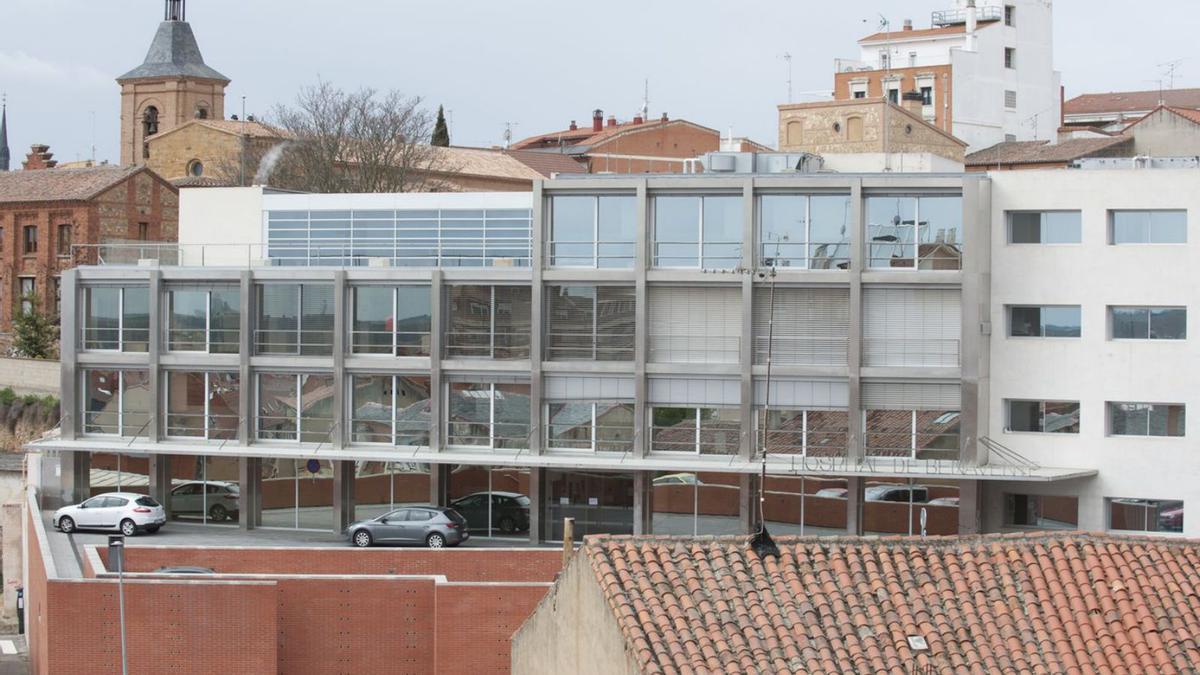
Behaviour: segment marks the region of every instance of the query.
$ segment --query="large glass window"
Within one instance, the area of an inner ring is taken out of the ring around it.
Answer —
[[[768,412],[759,407],[756,422],[756,447],[759,451],[764,448],[768,454],[788,454],[815,457],[846,457],[848,436],[848,410],[806,410],[798,409],[784,410],[771,408]]]
[[[868,267],[883,268],[935,270],[961,270],[963,222],[962,198],[958,196],[934,196],[922,197],[900,196],[878,196],[866,198]]]
[[[135,456],[112,453],[92,453],[90,460],[89,479],[89,496],[113,492],[131,492],[149,495],[149,461],[147,456]]]
[[[449,505],[467,520],[467,529],[475,536],[518,536],[529,531],[533,504],[529,497],[530,470],[514,467],[495,467],[459,465],[451,468],[448,489]]]
[[[874,535],[922,535],[921,513],[925,513],[924,533],[931,535],[958,535],[959,503],[959,486],[952,481],[923,480],[919,482],[902,478],[883,478],[864,481],[864,492],[862,504],[862,527],[865,534]]]
[[[328,531],[334,524],[332,503],[334,483],[332,462],[328,460],[263,458],[261,462],[261,521],[263,527],[272,528],[305,529]]]
[[[334,316],[334,288],[332,284],[263,284],[258,286],[258,326],[254,333],[257,353],[268,354],[328,355],[332,353]]]
[[[1187,309],[1183,307],[1130,307],[1109,307],[1111,334],[1113,339],[1185,340],[1187,336]]]
[[[632,361],[634,354],[636,292],[633,287],[619,286],[548,286],[546,292],[547,304],[546,351],[549,360],[620,361]]]
[[[1081,306],[1010,306],[1009,311],[1009,337],[1056,337],[1077,338],[1081,336]]]
[[[654,265],[658,267],[679,268],[729,269],[739,266],[741,260],[742,197],[738,196],[656,196],[654,200]]]
[[[335,417],[333,404],[334,392],[334,381],[332,375],[286,374],[275,374],[263,373],[258,375],[257,438],[261,440],[286,440],[320,444],[329,443]]]
[[[132,352],[147,352],[149,342],[149,296],[147,287],[96,286],[83,288],[84,314],[82,343],[84,350],[106,350]]]
[[[1008,241],[1012,244],[1076,244],[1081,242],[1082,222],[1081,211],[1032,211],[1030,212],[1009,212],[1008,217]]]
[[[866,410],[864,417],[867,456],[900,457],[922,460],[957,460],[959,456],[959,433],[961,416],[959,411],[943,410]]]
[[[237,437],[240,398],[239,375],[235,373],[166,371],[166,420],[165,435],[169,437],[192,437],[210,439],[233,439]]]
[[[636,197],[623,195],[603,196],[575,196],[559,195],[551,198],[551,224],[549,248],[550,264],[557,267],[624,268],[633,268],[635,258],[636,224]]]
[[[1048,433],[1079,433],[1080,417],[1080,406],[1078,401],[1055,401],[1007,400],[1008,431]]]
[[[1078,497],[1011,494],[1005,494],[1005,505],[1004,524],[1008,527],[1055,529],[1077,529],[1079,524],[1078,517]]]
[[[351,341],[352,352],[358,354],[384,354],[398,356],[426,356],[430,355],[432,303],[430,286],[360,286],[353,289],[353,321]]]
[[[546,484],[543,516],[544,540],[561,541],[563,536],[562,528],[564,517],[575,518],[574,533],[577,538],[592,534],[633,534],[633,508],[634,482],[632,473],[568,471],[545,470]]]
[[[741,433],[741,413],[738,407],[670,407],[656,406],[651,408],[651,450],[655,452],[684,452],[705,455],[733,455],[739,452]]]
[[[1108,402],[1110,428],[1110,435],[1133,436],[1181,437],[1185,434],[1185,406],[1181,404],[1166,404],[1119,402]]]
[[[1183,210],[1118,210],[1110,212],[1110,243],[1115,245],[1126,244],[1178,244],[1187,242],[1187,212]]]
[[[1167,500],[1124,498],[1108,499],[1109,529],[1118,531],[1182,533],[1184,525],[1184,502],[1177,500]]]
[[[849,238],[850,196],[763,195],[759,199],[759,260],[761,265],[768,267],[788,267],[804,269],[848,269],[850,263]]]
[[[238,287],[170,287],[167,291],[167,350],[172,351],[182,351],[235,354],[240,351],[239,339],[240,333],[240,293]]]
[[[136,437],[145,435],[154,405],[149,383],[149,372],[142,370],[109,370],[87,369],[82,374],[84,396],[82,432],[86,434],[103,434]]]
[[[631,451],[633,446],[634,405],[627,402],[552,402],[545,405],[547,436],[546,446],[553,450],[575,450],[624,453]]]
[[[527,286],[452,286],[447,289],[448,329],[445,333],[447,358],[528,359],[529,355],[531,323],[531,289]]]
[[[708,472],[695,473],[687,472],[663,472],[656,475],[652,483],[651,507],[652,513],[651,529],[654,534],[689,535],[723,535],[744,534],[740,524],[739,514],[740,476],[736,474]]]
[[[763,514],[768,530],[775,535],[817,536],[844,535],[847,531],[847,511],[848,481],[843,478],[809,475],[792,476],[767,475],[764,493]],[[659,493],[656,485],[655,496]]]
[[[431,418],[430,403],[430,378],[421,376],[355,375],[352,379],[353,392],[352,397],[351,442],[358,443],[380,443],[402,446],[429,446]]]
[[[354,520],[360,520],[380,516],[402,506],[428,504],[431,493],[430,465],[422,463],[371,461],[358,461],[355,466],[354,501]]]
[[[513,383],[479,383],[455,382],[450,384],[447,444],[454,446],[471,446],[495,449],[528,449],[531,420],[529,384]]]
[[[240,515],[240,490],[238,460],[234,457],[192,456],[168,456],[171,478],[171,485],[168,497],[168,505],[171,518],[178,520],[196,521],[208,524],[232,524],[238,522]]]

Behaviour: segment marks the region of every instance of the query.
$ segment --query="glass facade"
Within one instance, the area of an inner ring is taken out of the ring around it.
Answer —
[[[958,535],[959,501],[959,489],[954,481],[917,480],[900,478],[866,478],[864,482],[864,496],[862,502],[862,527],[865,534],[884,535],[920,535],[923,531],[930,535]],[[926,522],[922,528],[922,512]]]
[[[355,506],[354,521],[377,517],[402,506],[430,504],[431,493],[430,465],[421,463],[374,461],[357,461],[355,465],[354,488]]]
[[[254,336],[257,354],[287,354],[311,356],[327,355],[332,354],[334,317],[334,288],[332,284],[260,284],[257,288],[258,321]]]
[[[630,361],[634,359],[636,289],[626,286],[549,286],[546,290],[546,326],[545,331],[546,355],[549,360],[618,361]]]
[[[767,475],[764,493],[763,514],[768,530],[774,535],[822,536],[846,534],[848,523],[848,481],[843,478],[809,475],[791,476]]]
[[[465,518],[469,532],[474,536],[527,538],[531,524],[532,502],[528,495],[530,491],[530,472],[527,468],[451,465],[448,483],[447,504]]]
[[[432,419],[430,405],[432,395],[430,378],[426,376],[356,375],[352,376],[351,430],[351,443],[378,443],[400,446],[429,446]]]
[[[218,354],[237,354],[240,350],[240,290],[236,287],[173,286],[168,288],[165,295],[167,316],[166,347],[167,351],[204,352]]]
[[[563,518],[575,518],[574,536],[578,538],[593,534],[633,534],[633,510],[634,482],[632,474],[600,471],[579,472],[547,470],[543,519],[544,527],[543,538],[550,541],[561,541],[563,537]]]
[[[849,432],[849,414],[847,410],[776,409],[772,407],[768,412],[758,407],[756,423],[756,449],[760,450],[764,447],[769,454],[801,455],[811,457],[846,457]]]
[[[921,460],[957,460],[959,455],[960,427],[961,416],[959,411],[945,410],[866,410],[864,417],[867,456],[888,457],[903,457]]]
[[[742,196],[726,196],[658,196],[654,198],[654,266],[667,268],[731,269],[741,264],[741,226],[743,221]]]
[[[729,535],[744,534],[740,519],[740,477],[736,474],[709,472],[660,472],[653,478],[651,488],[651,532],[661,535]]]
[[[573,450],[597,452],[614,452],[625,453],[633,450],[634,425],[634,406],[632,402],[550,402],[545,407],[546,427],[548,431],[546,447],[556,450]]]
[[[738,453],[741,434],[741,410],[734,407],[676,407],[654,406],[651,413],[651,451],[656,452],[682,452],[706,455],[733,455]]]
[[[263,527],[295,529],[328,530],[333,520],[333,467],[331,461],[314,459],[286,459],[264,458],[261,465],[261,521]]]
[[[168,371],[164,373],[166,385],[165,394],[166,425],[163,433],[168,437],[186,437],[229,440],[236,439],[238,430],[240,397],[239,374],[228,372],[208,372]]]
[[[613,195],[609,196],[555,196],[550,199],[551,222],[548,246],[549,265],[555,267],[577,267],[607,269],[630,269],[634,267],[637,218],[635,196]]]
[[[89,369],[82,372],[83,418],[81,431],[86,434],[99,434],[132,437],[145,436],[154,405],[154,397],[149,385],[149,373],[144,370],[115,370]]]
[[[239,503],[240,492],[238,458],[233,457],[179,455],[169,457],[171,482],[166,503],[171,519],[208,524],[236,524],[241,517]]]
[[[531,255],[531,209],[428,209],[424,210],[372,210],[270,211],[267,216],[268,257],[273,264],[284,266],[327,266],[346,267],[367,266],[379,259],[394,267],[456,267],[529,266]]]
[[[447,289],[447,327],[444,336],[447,358],[506,359],[529,359],[532,314],[531,291],[529,286],[452,286]]]
[[[523,449],[529,447],[531,415],[529,383],[451,382],[449,389],[449,406],[447,414],[447,444],[453,446],[467,446],[485,449]]]
[[[400,286],[357,286],[353,288],[353,314],[350,340],[351,351],[356,354],[381,354],[399,356],[430,356],[431,341],[432,300],[430,287],[422,285]]]
[[[768,267],[811,269],[848,269],[850,265],[850,195],[818,195],[772,194],[759,197],[759,264]]]
[[[82,346],[83,350],[94,350],[136,352],[148,352],[149,336],[149,287],[90,286],[84,288],[82,294],[83,309]]]
[[[963,223],[962,197],[958,196],[873,196],[866,199],[865,211],[868,267],[875,268],[937,270],[961,270]]]
[[[88,496],[111,492],[128,492],[149,494],[149,457],[111,453],[94,453],[91,457],[88,485],[89,489]]]
[[[334,393],[334,379],[331,375],[283,374],[259,373],[258,377],[258,401],[256,423],[258,440],[289,441],[304,443],[329,444],[336,412],[333,407]]]

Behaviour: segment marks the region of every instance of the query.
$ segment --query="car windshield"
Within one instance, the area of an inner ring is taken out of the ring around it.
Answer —
[[[444,513],[450,520],[456,523],[461,524],[465,524],[466,522],[465,518],[453,509],[446,509]]]
[[[139,505],[147,507],[157,507],[160,505],[153,498],[146,496],[137,498],[136,503]]]

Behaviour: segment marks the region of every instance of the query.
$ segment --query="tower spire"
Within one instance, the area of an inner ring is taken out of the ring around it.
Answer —
[[[186,21],[186,0],[165,0],[164,21]]]
[[[10,151],[8,145],[6,103],[6,94],[0,97],[0,171],[9,171],[10,165]]]

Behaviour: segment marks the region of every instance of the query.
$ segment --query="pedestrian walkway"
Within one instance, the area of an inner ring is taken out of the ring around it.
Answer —
[[[23,635],[0,635],[0,675],[25,675],[29,672],[27,644]]]

